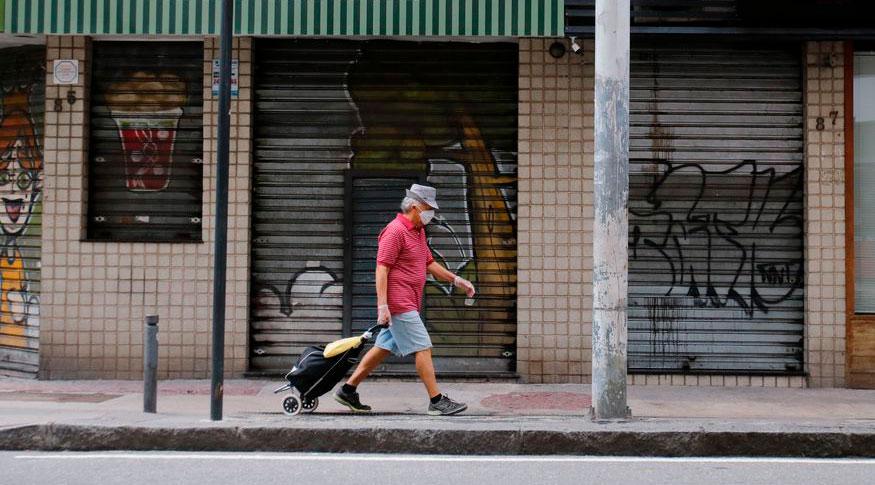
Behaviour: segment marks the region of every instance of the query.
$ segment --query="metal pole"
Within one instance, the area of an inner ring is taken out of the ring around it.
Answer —
[[[145,413],[156,413],[157,403],[157,375],[158,353],[158,325],[159,319],[158,315],[149,315],[145,317],[144,340],[145,345],[144,354],[144,388],[143,409]]]
[[[227,238],[227,225],[229,158],[231,74],[233,2],[229,0],[223,0],[220,39],[220,76],[217,130],[217,152],[215,230],[212,341],[211,419],[217,421],[222,419],[224,358]]]
[[[594,199],[593,298],[593,420],[623,419],[628,416],[626,389],[627,383],[627,311],[628,229],[627,201],[628,197],[630,21],[630,0],[596,0],[595,53],[595,119]]]

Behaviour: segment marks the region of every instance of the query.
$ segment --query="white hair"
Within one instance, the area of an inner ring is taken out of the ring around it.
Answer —
[[[417,200],[411,197],[405,197],[402,201],[400,207],[402,212],[405,213],[409,212],[418,202]]]

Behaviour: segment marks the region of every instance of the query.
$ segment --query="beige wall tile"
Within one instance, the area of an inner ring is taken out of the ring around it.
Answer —
[[[805,108],[806,158],[805,231],[806,235],[805,252],[805,365],[808,376],[808,385],[812,387],[845,387],[845,291],[844,278],[845,258],[844,243],[845,231],[844,202],[844,126],[841,121],[844,115],[844,67],[843,44],[839,42],[809,42],[806,46],[805,86],[806,99]],[[793,377],[787,382],[789,387],[799,387],[799,378]],[[837,110],[839,122],[833,125],[829,115]],[[818,130],[818,117],[824,117],[823,130]]]
[[[160,348],[159,378],[201,378],[209,376],[209,362],[212,289],[211,278],[213,243],[212,225],[215,185],[211,139],[215,134],[216,104],[211,99],[209,74],[205,77],[204,152],[204,242],[200,244],[80,242],[85,232],[85,186],[88,122],[88,71],[84,68],[80,86],[74,87],[82,99],[68,112],[54,113],[54,99],[60,92],[55,86],[47,85],[46,148],[46,175],[43,244],[43,290],[41,330],[41,377],[46,378],[140,378],[142,374],[142,324],[145,314],[156,313],[161,317],[159,336]],[[241,377],[247,366],[249,242],[248,209],[250,197],[249,139],[251,128],[248,117],[244,125],[235,125],[239,112],[251,112],[250,89],[232,101],[232,127],[239,137],[247,139],[231,157],[237,164],[230,196],[236,217],[229,218],[229,269],[227,285],[226,374]],[[53,59],[73,56],[87,65],[91,55],[89,38],[78,36],[48,36],[47,41],[48,65]],[[233,56],[242,58],[241,79],[251,85],[251,55],[237,50]],[[211,38],[205,41],[204,70],[211,73],[210,59],[218,56],[216,41]],[[250,39],[240,38],[238,43],[251,50]]]
[[[583,120],[593,117],[593,43],[586,40],[582,56],[572,53],[570,47],[561,59],[553,59],[547,51],[554,39],[520,39],[519,115],[518,270],[518,344],[517,371],[526,382],[565,382],[588,383],[591,378],[591,300],[589,296],[592,264],[591,258],[592,196],[593,130]]]

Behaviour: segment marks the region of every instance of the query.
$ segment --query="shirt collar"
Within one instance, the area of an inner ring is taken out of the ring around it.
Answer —
[[[396,217],[397,220],[400,220],[403,225],[409,230],[415,230],[416,228],[413,222],[411,221],[401,213],[398,213]]]

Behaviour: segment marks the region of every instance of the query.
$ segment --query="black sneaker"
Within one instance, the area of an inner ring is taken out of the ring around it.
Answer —
[[[335,401],[349,408],[354,413],[367,413],[371,411],[371,407],[361,403],[357,392],[347,393],[349,392],[345,392],[341,386],[334,394]]]
[[[428,415],[437,416],[445,416],[459,414],[467,409],[467,405],[453,400],[444,394],[437,403],[430,403],[427,411]]]

